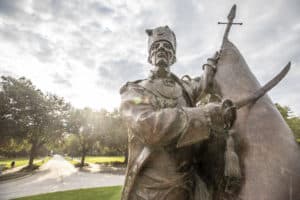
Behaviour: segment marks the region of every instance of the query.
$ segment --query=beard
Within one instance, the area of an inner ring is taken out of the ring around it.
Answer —
[[[168,61],[164,58],[157,58],[155,64],[157,66],[161,68],[167,68],[169,65]]]
[[[165,59],[159,59],[161,60],[157,60],[155,69],[153,70],[155,73],[156,74],[160,77],[164,77],[168,76],[169,72],[170,74],[170,69],[168,64]]]
[[[169,61],[168,56],[166,52],[158,52],[155,56],[155,65],[161,67],[165,68],[169,66]]]
[[[152,57],[151,60],[152,63],[155,67],[155,69],[153,70],[158,76],[163,77],[168,76],[168,75],[170,72],[170,66],[171,64],[169,58],[171,57],[167,51],[161,50],[156,52],[155,52],[150,56]]]
[[[166,68],[167,67],[170,65],[169,61],[169,57],[168,52],[162,49],[160,50],[159,50],[154,53],[153,52],[152,58],[153,60],[152,61],[155,66],[160,67]]]

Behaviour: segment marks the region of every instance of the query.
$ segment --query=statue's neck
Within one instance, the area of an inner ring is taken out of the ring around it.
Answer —
[[[154,78],[166,78],[170,77],[170,67],[165,67],[155,66],[153,70],[151,70],[151,76]]]

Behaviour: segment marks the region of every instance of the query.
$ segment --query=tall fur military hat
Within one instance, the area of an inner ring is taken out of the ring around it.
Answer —
[[[146,32],[149,37],[148,42],[148,51],[150,54],[150,50],[153,43],[157,41],[164,40],[170,42],[171,46],[172,45],[174,52],[176,52],[176,37],[173,31],[166,25],[167,26],[162,26],[152,29],[146,29]]]

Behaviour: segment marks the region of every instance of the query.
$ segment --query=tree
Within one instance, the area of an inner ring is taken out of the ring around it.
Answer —
[[[118,153],[118,154],[125,155],[125,162],[127,162],[127,157],[128,153],[127,152],[128,148],[128,144],[127,139],[128,141],[127,132],[127,128],[124,121],[123,121],[121,116],[118,110],[114,110],[113,112],[108,114],[106,120],[106,130],[104,131],[103,138],[103,143],[108,147],[112,149]]]
[[[86,108],[82,109],[73,109],[70,116],[69,123],[69,132],[74,134],[78,137],[79,145],[79,150],[81,154],[81,159],[80,166],[83,167],[85,162],[85,158],[88,152],[92,149],[94,145],[97,141],[97,135],[98,129],[99,127],[97,126],[98,122],[97,118],[94,111],[93,111],[89,108]]]
[[[0,134],[1,138],[0,143],[0,153],[2,154],[9,155],[10,153],[14,153],[18,151],[22,145],[21,146],[23,139],[22,141],[23,130],[20,124],[17,123],[13,118],[11,105],[13,100],[9,98],[2,85],[0,85],[1,86],[0,91]]]
[[[1,134],[8,138],[19,139],[24,142],[25,141],[30,144],[29,159],[28,167],[33,168],[33,161],[36,155],[37,150],[47,143],[55,140],[63,134],[65,126],[65,119],[68,114],[69,104],[66,104],[63,99],[51,94],[44,94],[33,85],[31,81],[23,77],[18,79],[3,76],[1,81],[2,89],[0,93],[1,99],[5,99],[1,105]],[[8,122],[11,124],[9,128],[2,125]]]
[[[293,111],[287,106],[281,106],[281,105],[277,103],[275,104],[277,108],[281,114],[282,116],[289,126],[294,134],[295,137],[298,142],[300,139],[300,118],[298,116],[294,115]]]
[[[74,134],[68,134],[65,139],[64,146],[64,151],[63,149],[64,153],[65,153],[72,157],[76,156],[81,155],[80,149],[78,148],[80,145],[78,136]]]

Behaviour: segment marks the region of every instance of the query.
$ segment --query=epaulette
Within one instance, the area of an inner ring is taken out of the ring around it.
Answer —
[[[125,84],[121,87],[119,92],[120,92],[121,95],[129,86],[135,86],[139,83],[147,79],[140,79],[142,80],[138,80],[130,82],[126,82],[126,84]]]

